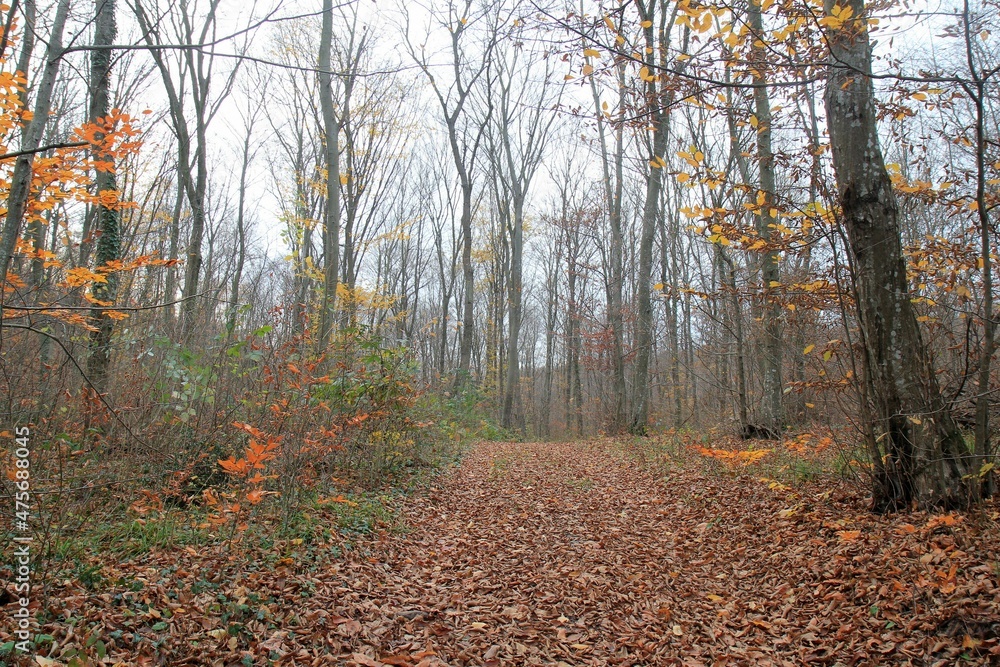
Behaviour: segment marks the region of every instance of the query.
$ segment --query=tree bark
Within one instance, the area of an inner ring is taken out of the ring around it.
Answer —
[[[110,114],[110,82],[113,51],[107,47],[114,43],[117,33],[115,0],[95,0],[94,36],[93,43],[97,48],[91,52],[90,109],[90,122],[95,123]],[[91,312],[92,323],[97,329],[90,334],[90,350],[87,365],[90,381],[97,392],[106,393],[108,389],[108,377],[114,321],[105,311],[95,307]],[[100,202],[95,205],[96,230],[99,234],[96,247],[95,264],[97,268],[121,259],[121,211],[114,205],[109,207]],[[98,153],[94,158],[110,163],[110,167],[97,171],[95,178],[95,190],[99,193],[117,190],[114,157]],[[112,272],[105,275],[106,282],[93,284],[92,296],[103,304],[112,305],[118,296],[118,273]]]
[[[899,226],[899,209],[879,144],[871,72],[871,53],[864,0],[850,0],[851,18],[827,31],[831,52],[825,100],[833,160],[843,220],[857,273],[858,314],[868,368],[867,381],[873,403],[874,428],[885,451],[883,471],[875,476],[873,492],[874,509],[880,512],[908,508],[914,502],[922,507],[964,507],[971,501],[967,480],[973,458],[945,402],[910,300]],[[827,14],[835,3],[826,0]]]
[[[335,318],[336,293],[339,270],[340,249],[339,242],[340,234],[339,123],[334,110],[333,95],[332,54],[333,0],[323,0],[323,12],[319,62],[320,97],[324,134],[324,148],[327,170],[323,244],[324,250],[324,291],[321,308],[320,333],[318,339],[318,351],[322,354],[328,346]]]
[[[624,152],[624,129],[620,123],[615,129],[615,152],[612,157],[609,153],[604,114],[595,82],[591,77],[591,91],[594,102],[601,155],[603,191],[611,237],[609,251],[610,277],[607,281],[607,302],[608,322],[612,335],[612,408],[608,420],[608,432],[617,433],[625,427],[627,407],[627,389],[625,375],[624,348],[624,315],[623,311],[624,275],[623,263],[624,241],[622,213]],[[619,93],[618,116],[625,117],[625,78],[624,63],[616,65]]]
[[[632,407],[628,429],[634,435],[645,435],[648,428],[650,392],[649,387],[649,369],[653,343],[652,280],[653,248],[657,221],[660,216],[660,200],[666,163],[664,159],[669,135],[669,122],[668,109],[672,96],[671,87],[666,80],[667,53],[669,46],[669,34],[673,26],[673,17],[668,20],[667,3],[659,2],[659,24],[654,31],[655,5],[652,1],[647,9],[641,1],[636,1],[640,17],[646,24],[644,31],[647,70],[652,73],[646,83],[645,100],[652,140],[648,157],[649,163],[639,245],[639,257],[636,287],[637,306],[636,347]],[[652,55],[659,52],[658,59]]]
[[[994,311],[990,211],[986,195],[987,176],[986,171],[987,137],[985,124],[987,115],[986,104],[986,80],[977,66],[973,45],[974,29],[971,25],[969,1],[965,0],[963,10],[963,22],[967,61],[972,84],[964,86],[974,105],[976,118],[975,134],[976,184],[976,201],[980,238],[980,257],[983,286],[983,341],[980,351],[974,434],[975,439],[974,450],[976,457],[974,470],[980,479],[979,494],[981,498],[993,496],[993,475],[984,473],[986,465],[992,462],[992,450],[990,439],[991,368],[996,345],[995,338],[995,316]]]
[[[758,0],[748,0],[748,20],[752,33],[751,56],[754,106],[757,121],[756,132],[757,156],[760,192],[764,195],[757,214],[757,235],[766,245],[761,258],[762,306],[764,342],[759,360],[763,382],[763,392],[761,406],[761,420],[766,430],[777,436],[784,425],[782,374],[782,346],[781,305],[775,295],[774,287],[780,283],[779,259],[778,251],[770,247],[772,228],[777,220],[773,212],[776,182],[771,136],[771,112],[766,73],[768,67],[761,7]]]

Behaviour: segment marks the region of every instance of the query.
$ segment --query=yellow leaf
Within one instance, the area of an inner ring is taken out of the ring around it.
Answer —
[[[664,288],[664,284],[662,283],[656,283],[652,288],[656,291],[662,291]]]
[[[585,48],[583,52],[584,57],[588,57],[601,58],[601,52],[596,49],[592,48]]]
[[[585,64],[582,68],[582,73],[584,76],[592,74],[594,70],[594,67],[589,64]]]
[[[710,601],[715,602],[721,602],[725,599],[723,597],[718,595],[713,594],[709,594],[706,596]]]
[[[685,183],[691,179],[690,175],[682,172],[677,175],[677,181],[681,183]]]
[[[107,278],[103,275],[94,272],[85,267],[77,267],[68,271],[65,283],[68,287],[78,287],[92,282],[101,283],[107,283]]]
[[[653,26],[652,21],[646,20],[641,22],[641,24],[640,24],[642,28],[649,28]]]
[[[815,345],[814,344],[810,344],[804,348],[803,353],[804,355],[808,355],[815,347]]]

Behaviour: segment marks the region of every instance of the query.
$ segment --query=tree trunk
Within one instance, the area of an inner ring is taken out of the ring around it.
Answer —
[[[250,160],[250,150],[251,128],[249,124],[244,139],[238,199],[238,205],[236,225],[237,236],[236,265],[231,282],[229,297],[230,304],[229,306],[226,326],[227,336],[231,339],[235,334],[239,307],[240,289],[246,256],[247,245],[245,216],[247,177]]]
[[[651,2],[647,10],[641,2],[636,2],[645,25],[646,62],[649,72],[660,72],[647,80],[645,90],[645,105],[647,109],[652,140],[648,157],[649,165],[641,225],[636,293],[637,300],[636,357],[634,372],[632,407],[628,429],[634,435],[645,435],[648,427],[650,394],[649,387],[649,369],[653,343],[652,280],[653,248],[657,222],[660,216],[660,200],[666,163],[664,159],[669,135],[669,118],[667,109],[672,98],[671,87],[666,81],[667,54],[673,19],[668,22],[667,3],[660,2],[659,26],[654,30],[655,4]]]
[[[472,261],[473,232],[472,227],[472,182],[467,173],[455,140],[453,146],[456,164],[461,174],[462,205],[461,218],[462,247],[461,252],[463,284],[462,321],[459,349],[459,364],[454,385],[456,390],[463,388],[470,378],[474,325],[474,273]]]
[[[183,204],[185,188],[182,183],[183,174],[182,170],[178,169],[176,186],[177,190],[170,223],[168,251],[168,259],[175,262],[178,258],[180,241],[180,221]],[[176,298],[177,282],[177,268],[175,264],[171,264],[166,268],[164,301],[170,304],[164,308],[164,323],[167,335],[171,334],[174,327],[176,310],[173,304]]]
[[[114,43],[117,34],[115,0],[95,0],[94,41],[95,50],[91,51],[90,112],[90,122],[95,123],[110,113],[110,86],[112,51],[108,46]],[[92,385],[100,394],[108,390],[108,374],[110,362],[110,346],[115,321],[105,311],[95,307],[91,312],[92,325],[97,329],[90,334],[90,349],[87,366]],[[120,210],[116,207],[97,203],[95,213],[96,229],[99,233],[96,250],[95,263],[97,268],[120,259],[121,249],[121,227]],[[98,194],[117,190],[114,157],[96,154],[94,158],[110,163],[110,166],[96,172],[95,189]],[[117,299],[119,273],[106,273],[106,283],[94,283],[92,297],[109,306]]]
[[[520,333],[522,320],[522,267],[524,212],[524,199],[518,191],[514,194],[510,257],[510,280],[508,286],[508,342],[505,390],[503,397],[502,424],[504,428],[513,429],[523,425],[517,418],[516,412],[519,404],[520,375],[519,354]]]
[[[985,104],[986,82],[975,61],[969,2],[964,0],[963,21],[967,60],[972,82],[966,89],[974,103],[976,116],[976,199],[980,238],[980,257],[983,286],[983,341],[980,353],[975,418],[975,471],[980,477],[979,495],[983,498],[993,496],[993,475],[984,473],[986,465],[992,462],[992,450],[990,439],[991,366],[995,350],[995,321],[993,297],[993,288],[990,211],[986,195],[987,175],[986,171],[987,137],[985,124],[987,113]]]
[[[320,329],[318,340],[318,350],[322,355],[329,343],[335,317],[337,281],[339,274],[340,201],[339,162],[339,124],[335,113],[333,99],[332,51],[333,13],[333,0],[323,0],[323,12],[319,62],[320,97],[324,134],[324,147],[327,170],[323,244],[324,250],[324,291],[321,308]]]
[[[899,226],[899,209],[879,144],[871,73],[871,53],[864,0],[850,0],[853,17],[828,31],[831,57],[825,100],[833,160],[844,224],[857,273],[858,314],[868,368],[866,377],[873,403],[874,428],[885,452],[883,471],[875,476],[873,492],[874,508],[878,511],[905,509],[915,502],[922,507],[964,507],[971,499],[965,476],[969,474],[973,458],[943,397],[910,300]],[[827,0],[826,7],[828,14],[835,4]]]
[[[781,305],[775,296],[774,287],[780,283],[778,251],[769,247],[776,218],[773,213],[775,190],[775,171],[771,137],[771,109],[765,73],[768,66],[764,41],[765,37],[760,4],[753,0],[748,1],[748,20],[752,33],[751,56],[754,88],[753,95],[755,106],[757,155],[760,191],[763,195],[763,203],[758,201],[757,226],[758,237],[766,243],[761,260],[761,276],[763,300],[762,309],[764,342],[759,360],[763,381],[763,393],[761,405],[761,419],[763,427],[772,434],[779,434],[784,424],[782,374]]]
[[[611,236],[609,252],[610,278],[607,282],[608,322],[612,335],[612,407],[607,430],[613,433],[620,431],[625,426],[627,405],[627,390],[625,377],[623,304],[624,274],[623,266],[624,238],[622,223],[623,170],[624,156],[624,134],[622,124],[615,128],[615,152],[613,157],[609,155],[602,107],[595,82],[591,77],[591,90],[597,117],[598,136],[601,150],[602,182]],[[620,91],[618,115],[624,118],[626,101],[625,96],[626,91],[624,65],[620,64],[615,68]]]
[[[21,151],[34,151],[39,147],[49,116],[52,94],[63,52],[62,37],[69,9],[70,0],[59,0],[45,54],[45,63],[36,96],[32,119],[22,141]],[[7,212],[0,241],[0,278],[5,281],[23,223],[31,188],[34,153],[28,153],[17,158],[11,178],[7,204]]]

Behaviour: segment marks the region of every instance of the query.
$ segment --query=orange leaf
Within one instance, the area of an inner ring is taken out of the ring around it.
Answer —
[[[225,460],[219,460],[218,462],[225,472],[231,474],[246,475],[249,470],[249,465],[246,459],[235,460],[233,456]]]

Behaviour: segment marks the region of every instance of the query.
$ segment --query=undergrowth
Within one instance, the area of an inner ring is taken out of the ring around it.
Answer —
[[[270,326],[261,327],[241,341],[220,340],[217,349],[189,350],[163,340],[148,350],[161,363],[137,368],[131,405],[114,414],[57,397],[42,419],[37,409],[20,417],[32,428],[32,584],[43,590],[56,581],[73,580],[95,591],[112,584],[107,563],[140,560],[173,550],[216,551],[236,562],[267,561],[265,545],[278,546],[288,559],[314,561],[335,557],[359,537],[385,530],[405,530],[396,512],[402,496],[424,485],[431,476],[457,462],[473,441],[505,436],[486,416],[488,399],[472,389],[449,397],[418,383],[416,366],[408,351],[361,328],[341,332],[323,359],[305,355],[312,342],[306,339],[283,343],[273,340]],[[0,537],[10,544],[14,533],[9,515],[0,519]],[[0,570],[0,580],[11,578],[10,568]]]
[[[763,483],[793,487],[827,478],[834,478],[854,483],[863,481],[871,467],[863,447],[852,443],[843,433],[817,429],[786,434],[779,440],[745,440],[725,433],[672,430],[644,438],[634,438],[628,442],[628,450],[666,475],[674,468],[694,466],[705,474],[728,476],[753,476]]]

